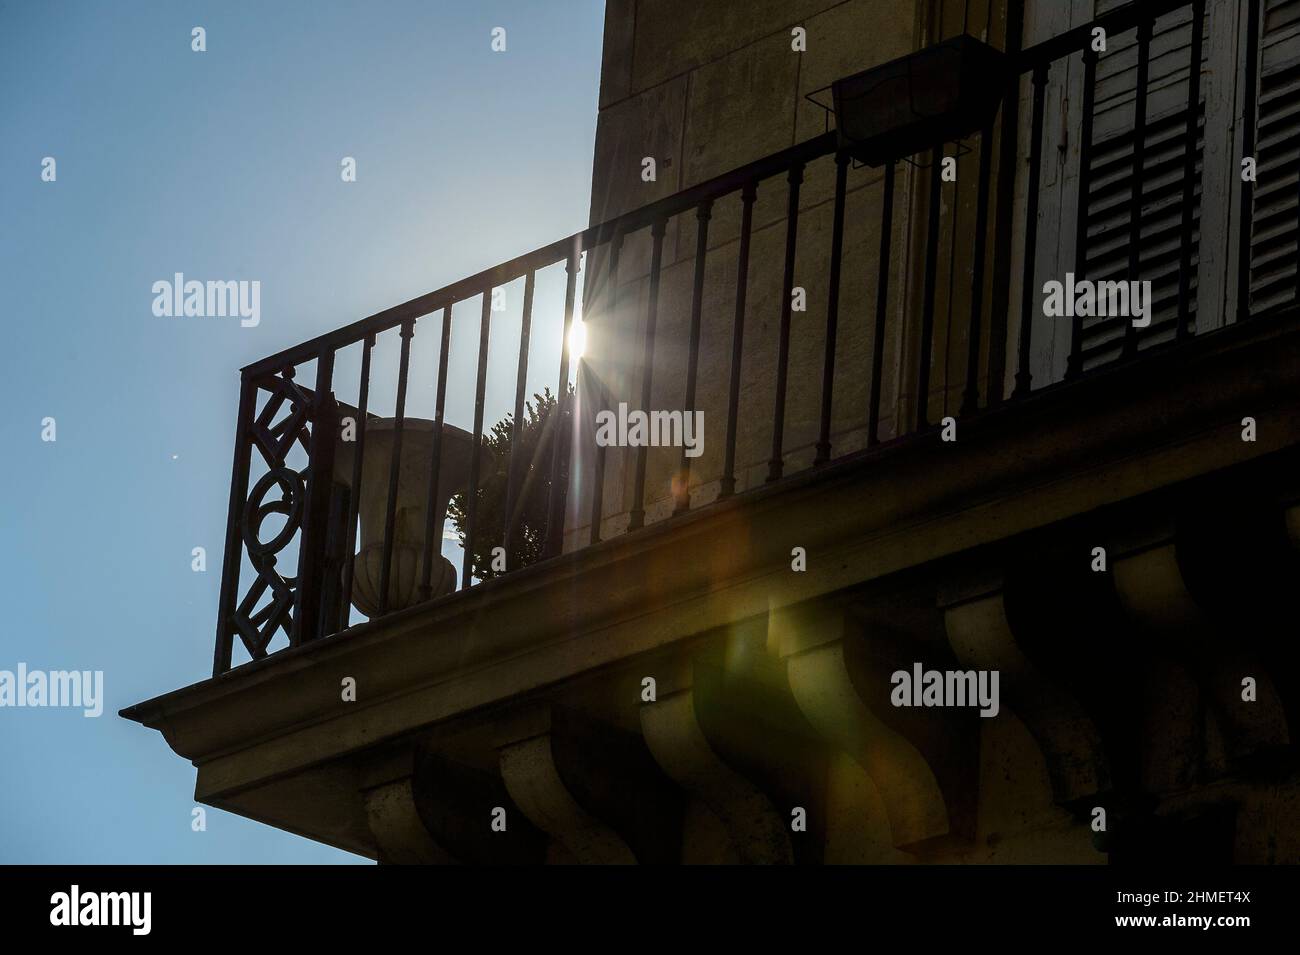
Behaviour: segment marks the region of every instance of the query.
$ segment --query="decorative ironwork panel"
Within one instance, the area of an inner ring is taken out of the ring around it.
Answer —
[[[239,551],[246,555],[255,575],[225,622],[239,637],[252,659],[264,657],[278,630],[292,639],[293,616],[299,580],[280,565],[280,556],[290,544],[301,540],[305,511],[307,464],[297,471],[288,461],[296,443],[308,455],[310,447],[312,395],[296,383],[292,367],[279,375],[256,380],[256,389],[269,395],[260,412],[247,424],[246,441],[268,467],[246,496],[233,533],[239,534],[235,561],[240,559]],[[263,525],[273,514],[283,518],[283,524],[273,535],[263,536]],[[248,479],[257,470],[249,453]]]

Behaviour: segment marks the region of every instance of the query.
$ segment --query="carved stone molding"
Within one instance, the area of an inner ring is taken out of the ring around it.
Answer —
[[[408,776],[365,791],[365,804],[370,828],[380,849],[380,861],[393,864],[454,864],[458,861],[432,838],[425,826],[417,808],[412,778]]]
[[[362,770],[362,789],[369,827],[379,848],[379,862],[391,864],[455,864],[458,860],[443,846],[438,843],[426,827],[420,813],[417,802],[415,775],[416,763],[413,744],[401,744],[373,754],[364,764]]]
[[[362,767],[362,789],[370,828],[380,849],[380,861],[395,864],[532,864],[545,860],[547,838],[535,829],[511,801],[499,777],[451,761],[418,741],[405,741],[371,756]],[[504,808],[507,822],[506,831],[493,829],[493,811]]]
[[[592,720],[564,707],[543,705],[525,710],[500,731],[498,749],[501,772],[510,796],[530,821],[561,843],[579,863],[677,863],[680,857],[683,797],[656,765],[643,740],[638,735]]]
[[[548,848],[547,835],[535,828],[512,800],[501,778],[495,774],[458,763],[424,747],[419,754],[416,781],[417,807],[426,828],[438,842],[466,864],[539,864],[545,860]],[[494,814],[504,809],[505,831],[493,827]]]
[[[749,864],[788,864],[794,861],[788,824],[772,801],[756,786],[725,763],[710,746],[696,712],[693,692],[688,688],[643,705],[640,712],[643,735],[658,764],[675,782],[709,808],[722,823],[741,862]]]
[[[843,604],[816,602],[772,612],[769,627],[775,644],[786,661],[789,684],[800,709],[822,737],[857,761],[872,779],[886,807],[895,847],[917,850],[940,841],[968,839],[974,831],[978,781],[978,729],[973,711],[894,707],[890,701],[892,673],[920,662],[929,669],[952,662],[948,654],[937,654],[933,644],[914,642],[901,634],[863,628]]]
[[[1300,582],[1300,551],[1295,547],[1288,505],[1290,492],[1271,493],[1270,485],[1281,478],[1276,474],[1258,484],[1245,480],[1224,483],[1210,506],[1188,506],[1179,521],[1176,549],[1178,565],[1186,587],[1222,639],[1242,644],[1251,658],[1245,662],[1263,666],[1263,672],[1247,674],[1257,679],[1257,705],[1281,707],[1287,727],[1273,734],[1272,744],[1285,745],[1300,735],[1300,646],[1294,636],[1294,590]]]
[[[1162,651],[1187,666],[1202,690],[1223,732],[1229,756],[1240,758],[1287,741],[1286,719],[1264,666],[1240,636],[1219,631],[1187,589],[1174,542],[1168,541],[1120,557],[1113,562],[1117,593],[1126,610]],[[1258,698],[1253,704],[1242,700],[1242,679],[1249,676],[1257,680]]]
[[[1032,662],[1021,646],[1008,620],[1002,589],[997,590],[945,607],[945,622],[951,645],[959,660],[968,668],[999,671],[1001,702],[1012,710],[1025,724],[1045,758],[1055,801],[1066,806],[1109,787],[1109,772],[1099,732],[1077,699]]]

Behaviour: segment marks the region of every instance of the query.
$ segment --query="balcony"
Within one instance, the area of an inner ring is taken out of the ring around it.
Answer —
[[[1293,381],[1300,366],[1300,74],[1268,44],[1268,24],[1250,4],[1236,100],[1204,86],[1210,35],[1205,2],[1134,4],[1009,56],[999,111],[969,140],[860,168],[831,131],[244,368],[212,680],[134,707],[125,715],[164,730],[174,748],[200,765],[200,798],[370,856],[430,862],[455,842],[457,858],[537,859],[541,836],[530,828],[507,850],[450,825],[436,847],[406,838],[418,803],[422,824],[526,799],[518,783],[534,739],[577,741],[638,781],[665,828],[684,810],[650,769],[640,732],[661,764],[687,758],[694,719],[723,763],[759,766],[744,727],[776,718],[779,756],[796,769],[814,736],[848,737],[810,687],[846,687],[877,664],[834,655],[845,634],[863,626],[955,635],[1001,591],[970,580],[971,554],[992,565],[1048,527],[1082,540],[1118,535],[1129,570],[1185,508],[1179,494],[1242,496],[1251,481],[1294,511],[1293,489],[1269,476],[1292,465],[1300,435]],[[970,768],[936,732],[904,727],[933,779],[913,792],[886,791],[894,846],[909,853],[970,831]],[[620,407],[705,412],[705,448],[603,446],[594,440],[596,414]],[[1045,283],[1150,281],[1144,319],[1044,314]],[[686,693],[697,713],[630,717],[609,700],[634,700],[648,671],[664,696]],[[1049,755],[1056,804],[1073,806],[1109,781]],[[1059,717],[1033,677],[1025,717],[1051,750]],[[817,798],[775,777],[770,753],[763,787],[782,808]],[[338,686],[356,685],[362,716],[339,716]],[[653,831],[626,837],[637,859],[655,856]],[[720,633],[724,657],[681,661]],[[461,544],[456,568],[441,563],[449,523]],[[507,417],[492,410],[501,382],[512,383]],[[1240,155],[1257,158],[1258,180],[1241,181]],[[780,670],[763,655],[803,661],[801,674]],[[1061,600],[1086,617],[1086,587]],[[1211,140],[1226,109],[1236,120],[1224,139]],[[764,836],[749,832],[746,851],[763,858]],[[445,786],[413,781],[413,760]],[[790,572],[798,548],[816,572]],[[1240,440],[1245,416],[1261,426],[1251,441]],[[567,787],[580,772],[555,754]],[[538,354],[552,359],[553,377],[538,376]]]
[[[1204,171],[1201,71],[1183,68],[1186,102],[1148,122],[1155,98],[1169,99],[1168,77],[1148,102],[1153,35],[1181,15],[1196,60],[1205,46],[1203,4],[1156,3],[1127,8],[1017,54],[998,117],[956,150],[955,184],[943,181],[945,146],[861,171],[831,132],[255,363],[243,370],[214,673],[229,669],[237,646],[251,659],[347,630],[360,585],[373,618],[435,599],[554,557],[842,460],[938,435],[942,417],[970,425],[987,412],[1182,345],[1216,330],[1283,313],[1297,302],[1295,202],[1274,202],[1295,170],[1296,118],[1274,109],[1269,124],[1251,122],[1260,107],[1248,97],[1246,130],[1259,129],[1259,184],[1240,183],[1238,203],[1245,216],[1232,277],[1223,260],[1201,265],[1198,230]],[[1053,221],[1075,220],[1074,258],[1042,262],[1042,170],[1059,148],[1044,124],[1050,82],[1082,65],[1083,134],[1070,195],[1060,200]],[[594,412],[622,403],[634,408],[709,409],[709,436],[724,449],[701,460],[643,447],[624,455],[612,475],[607,448],[590,446]],[[1044,325],[1038,288],[1067,269],[1078,279],[1152,278],[1150,326],[1076,316],[1068,323],[1068,358],[1051,363],[1065,324]],[[1137,61],[1130,130],[1118,140],[1094,142],[1099,55],[1090,46],[1095,25]],[[550,331],[559,360],[529,459],[508,452],[521,440],[535,327]],[[448,402],[452,326],[476,338],[473,391]],[[517,387],[494,454],[486,450],[486,388],[513,371]],[[523,285],[517,344],[493,338],[494,297]],[[440,564],[447,498],[459,491],[463,558],[456,569]],[[1198,314],[1198,288],[1235,286],[1235,306],[1211,321]],[[408,397],[434,390],[432,420],[409,417]],[[548,322],[534,316],[539,284],[557,292],[563,284]],[[1264,103],[1295,95],[1290,74],[1261,87]],[[577,327],[592,340],[582,381],[571,345]],[[396,391],[383,419],[374,413],[378,382]],[[796,314],[798,289],[819,303],[823,314]],[[411,364],[427,338],[436,362]],[[492,526],[478,512],[491,484]],[[701,350],[715,379],[700,388]],[[358,513],[368,546],[356,562]],[[465,412],[454,429],[447,411],[452,402]],[[268,519],[280,526],[266,541],[258,535]],[[351,421],[355,451],[338,437]],[[791,396],[792,349],[800,380]],[[1252,90],[1259,63],[1246,64]],[[755,261],[755,218],[763,228]],[[1257,204],[1270,214],[1250,225]]]

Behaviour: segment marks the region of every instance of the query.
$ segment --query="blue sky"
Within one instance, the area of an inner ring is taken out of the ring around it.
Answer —
[[[350,855],[209,808],[207,832],[190,831],[194,770],[155,733],[115,717],[119,708],[205,678],[210,670],[240,366],[576,231],[587,225],[603,16],[601,0],[421,0],[417,2],[0,2],[0,283],[4,294],[0,487],[0,668],[104,670],[104,716],[87,720],[78,709],[0,709],[0,863],[347,862]],[[151,285],[177,272],[193,278],[261,281],[261,324],[244,329],[237,319],[155,318]],[[509,404],[506,387],[491,380],[488,424]],[[559,346],[541,350],[529,384],[538,387]],[[193,547],[207,547],[208,572],[190,570]],[[357,159],[357,182],[341,182],[340,160]],[[194,26],[206,28],[207,52],[190,50]],[[42,158],[57,160],[57,181],[41,182]],[[504,54],[489,48],[496,25],[508,31]],[[45,417],[57,420],[57,441],[40,440]]]

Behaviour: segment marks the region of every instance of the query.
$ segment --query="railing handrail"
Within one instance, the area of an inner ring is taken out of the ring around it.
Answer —
[[[1144,21],[1157,18],[1191,4],[1193,0],[1134,0],[1132,2],[1083,24],[1023,50],[1016,59],[1018,73],[1027,73],[1040,66],[1062,59],[1087,47],[1096,28],[1105,30],[1107,37],[1138,27]]]
[[[626,235],[689,210],[704,202],[738,191],[748,183],[755,183],[837,151],[837,133],[830,131],[603,222],[455,282],[273,354],[241,368],[244,377],[257,377],[316,358],[322,351],[339,349],[433,312],[525,276],[530,271],[562,262],[576,243],[578,253],[598,247],[620,233]]]
[[[579,253],[595,248],[620,233],[627,234],[692,209],[700,203],[734,193],[748,183],[761,181],[799,164],[809,162],[837,151],[837,134],[832,130],[560,239],[465,278],[283,350],[243,367],[242,374],[254,377],[314,359],[322,350],[344,348],[370,335],[378,334],[524,276],[531,270],[547,267],[563,260],[576,242]],[[1022,51],[1016,58],[1016,72],[1023,73],[1087,47],[1093,30],[1099,27],[1114,35],[1136,27],[1145,20],[1158,17],[1188,5],[1189,0],[1139,0]]]

